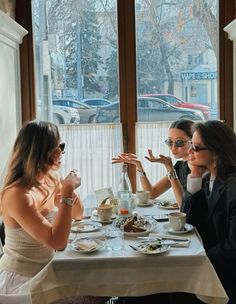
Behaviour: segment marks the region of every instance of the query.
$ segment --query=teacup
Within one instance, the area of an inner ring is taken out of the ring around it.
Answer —
[[[150,197],[150,193],[149,191],[139,190],[141,191],[137,191],[136,194],[136,198],[138,199],[138,203],[140,204],[144,204],[148,203],[149,197]]]
[[[118,214],[118,205],[119,201],[117,197],[113,197],[115,198],[109,198],[108,201],[111,206],[112,204],[112,210],[113,208],[112,213],[117,214]]]
[[[106,222],[111,220],[112,212],[112,205],[108,204],[102,204],[97,207],[97,213],[99,218],[101,222]]]
[[[184,228],[186,221],[186,213],[180,212],[172,212],[174,213],[169,213],[169,220],[170,228],[174,231],[180,231],[184,230]]]

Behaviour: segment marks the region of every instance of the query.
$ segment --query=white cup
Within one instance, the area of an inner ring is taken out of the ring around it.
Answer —
[[[169,213],[169,220],[170,228],[174,231],[182,231],[184,228],[186,221],[186,213],[180,212],[172,212],[174,213]]]
[[[147,204],[150,197],[150,193],[149,191],[139,190],[141,191],[137,191],[136,194],[136,198],[138,199],[138,203],[141,204]]]
[[[111,220],[112,212],[112,205],[106,204],[102,204],[97,207],[97,213],[100,220],[102,222],[110,221]]]
[[[111,206],[112,204],[112,211],[114,214],[118,214],[118,207],[119,201],[117,197],[113,197],[115,198],[109,198],[108,201]]]

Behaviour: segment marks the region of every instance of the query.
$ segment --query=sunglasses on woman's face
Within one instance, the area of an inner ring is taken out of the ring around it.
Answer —
[[[174,141],[170,139],[166,139],[165,142],[166,145],[170,147],[173,147],[171,146],[175,145],[175,147],[184,147],[185,145],[189,140],[185,140],[179,139]]]
[[[64,152],[65,148],[65,143],[61,143],[61,145],[60,143],[58,147],[60,148],[61,152]]]
[[[193,152],[197,152],[205,150],[209,150],[205,147],[200,147],[199,145],[195,144],[190,141],[189,142],[190,148]]]

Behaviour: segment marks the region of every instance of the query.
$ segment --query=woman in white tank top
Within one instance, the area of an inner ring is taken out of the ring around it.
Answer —
[[[61,142],[57,126],[48,122],[39,122],[33,121],[24,125],[17,136],[13,149],[3,187],[1,194],[1,206],[6,235],[3,255],[0,260],[0,295],[19,294],[21,286],[40,271],[53,257],[55,250],[62,250],[66,247],[70,231],[71,223],[72,218],[81,219],[83,215],[83,206],[81,200],[74,191],[80,184],[80,177],[76,174],[76,170],[72,170],[65,179],[60,178],[58,172],[62,155],[64,152],[65,144]]]

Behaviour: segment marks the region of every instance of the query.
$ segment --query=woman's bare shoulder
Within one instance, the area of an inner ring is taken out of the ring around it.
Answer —
[[[23,201],[26,203],[31,203],[32,201],[32,199],[30,193],[30,189],[27,188],[19,185],[15,185],[15,186],[10,187],[4,191],[3,195],[2,196],[2,201],[3,207],[6,202],[9,205],[14,205],[16,202]]]

